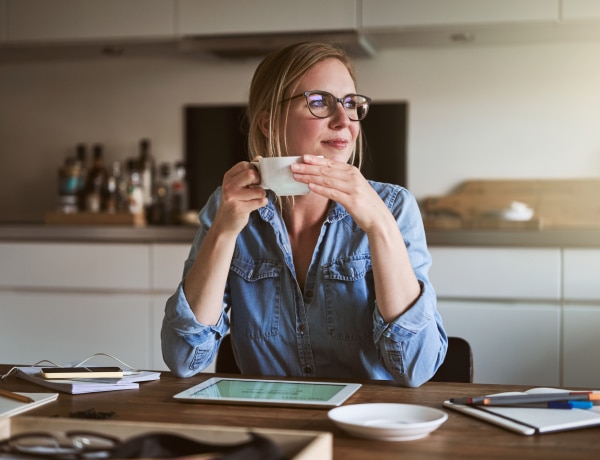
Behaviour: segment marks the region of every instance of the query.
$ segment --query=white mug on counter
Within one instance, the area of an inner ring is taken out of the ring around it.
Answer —
[[[261,157],[258,162],[251,162],[257,168],[261,177],[261,187],[267,190],[271,190],[279,196],[304,195],[309,193],[309,189],[307,184],[295,181],[290,166],[291,164],[303,162],[301,156],[287,156],[283,157]]]

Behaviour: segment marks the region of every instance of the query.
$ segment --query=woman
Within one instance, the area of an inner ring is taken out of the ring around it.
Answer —
[[[162,330],[162,345],[165,362],[176,375],[184,377],[200,372],[215,359],[221,339],[231,327],[232,344],[242,373],[278,376],[393,380],[404,386],[418,386],[430,379],[446,356],[447,341],[428,274],[430,260],[419,210],[414,197],[403,187],[367,181],[352,163],[361,156],[360,121],[367,114],[369,99],[356,94],[354,71],[347,56],[339,49],[327,44],[299,43],[267,56],[259,65],[252,80],[248,107],[250,156],[302,155],[304,163],[292,165],[295,180],[308,184],[309,194],[281,199],[259,187],[260,175],[250,162],[240,162],[225,173],[221,187],[217,189],[199,214],[200,226],[184,268],[184,279],[166,306]]]

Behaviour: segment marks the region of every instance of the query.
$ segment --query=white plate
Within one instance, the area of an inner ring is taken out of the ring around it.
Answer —
[[[358,437],[389,441],[409,441],[423,438],[436,429],[447,420],[448,415],[440,410],[424,406],[408,404],[379,403],[348,405],[332,409],[328,413],[329,418],[335,422],[338,426],[350,434]]]

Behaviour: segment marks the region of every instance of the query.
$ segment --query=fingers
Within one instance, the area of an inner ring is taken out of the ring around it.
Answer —
[[[350,193],[358,186],[368,185],[364,177],[357,168],[350,164],[318,157],[307,155],[304,158],[304,163],[293,164],[291,167],[294,174],[294,179],[300,182],[306,183],[310,186],[316,185],[322,187],[340,191]]]
[[[380,214],[387,211],[385,205],[373,188],[361,173],[359,169],[349,164],[317,157],[307,157],[304,164],[292,165],[294,179],[308,184],[311,191],[341,204],[349,212],[360,227],[366,231],[377,225]]]
[[[246,225],[250,213],[255,210],[266,205],[268,201],[266,195],[266,191],[258,186],[260,179],[257,169],[248,162],[240,162],[235,165],[225,173],[222,184],[222,189],[221,200],[218,213],[219,219],[219,224],[225,228],[232,229],[239,232]]]
[[[225,173],[222,184],[223,189],[234,190],[242,189],[261,184],[260,183],[260,176],[256,168],[246,161],[244,161],[236,164]]]

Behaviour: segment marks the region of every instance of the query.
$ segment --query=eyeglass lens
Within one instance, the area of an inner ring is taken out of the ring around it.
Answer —
[[[338,101],[341,103],[350,120],[357,121],[364,119],[366,117],[369,107],[369,99],[365,96],[354,94],[347,95],[342,98],[337,98],[333,95],[327,92],[321,91],[314,91],[304,93],[306,97],[308,109],[316,117],[321,118],[325,118],[334,114],[336,110]]]

